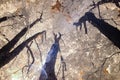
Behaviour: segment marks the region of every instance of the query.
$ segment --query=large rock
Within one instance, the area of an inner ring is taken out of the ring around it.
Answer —
[[[31,65],[28,75],[27,73],[28,67],[23,67],[28,64],[28,60],[29,58],[31,63],[32,59],[27,53],[27,48],[24,49],[18,56],[3,67],[0,70],[0,80],[35,80],[39,78],[42,65],[44,62],[47,54],[53,42],[54,37],[53,36],[53,32],[57,33],[58,32],[62,33],[63,34],[62,38],[60,42],[60,48],[61,52],[59,52],[58,57],[56,63],[55,72],[58,79],[58,80],[62,80],[63,76],[63,72],[62,67],[60,68],[60,65],[62,65],[60,61],[60,55],[62,54],[63,57],[66,64],[67,69],[64,73],[65,80],[115,80],[119,80],[120,70],[119,72],[120,66],[120,56],[118,52],[119,52],[119,48],[113,44],[114,43],[110,40],[95,27],[90,23],[88,22],[87,21],[86,25],[88,32],[89,33],[85,34],[85,30],[83,25],[80,31],[79,29],[76,30],[76,25],[73,25],[74,23],[79,21],[80,18],[84,16],[86,12],[88,12],[91,8],[90,4],[93,4],[91,0],[60,0],[60,3],[56,3],[56,0],[26,0],[26,3],[22,3],[22,1],[18,0],[12,0],[6,1],[8,0],[1,0],[4,1],[0,3],[0,16],[1,18],[5,16],[10,18],[0,23],[0,48],[1,48],[6,44],[8,43],[7,39],[5,39],[5,37],[9,39],[10,40],[24,28],[28,25],[35,21],[36,19],[40,17],[40,12],[41,14],[43,9],[43,12],[42,21],[37,23],[30,29],[28,31],[20,40],[13,49],[18,45],[28,38],[36,33],[41,31],[46,30],[47,34],[46,35],[46,40],[42,41],[41,36],[38,36],[33,42],[31,46],[31,49],[34,55],[35,61],[32,66]],[[120,14],[119,10],[120,10],[114,3],[106,3],[100,5],[100,13],[103,19],[108,23],[114,27],[116,27],[120,30],[120,20],[119,16]],[[92,11],[99,20],[99,12],[97,7],[95,7]],[[38,52],[40,47],[41,52],[42,53]],[[17,15],[19,15],[24,15],[21,17]],[[42,60],[40,55],[41,53],[42,55]],[[11,17],[13,15],[16,17]],[[95,1],[98,2],[98,0]],[[37,45],[38,42],[38,47]]]

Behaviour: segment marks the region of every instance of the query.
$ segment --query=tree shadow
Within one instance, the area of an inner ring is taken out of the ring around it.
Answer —
[[[21,15],[15,15],[9,16],[5,16],[1,18],[0,19],[0,23],[1,23],[11,18],[19,17],[22,18],[23,17],[22,13]]]
[[[25,67],[28,67],[27,71],[27,75],[29,72],[31,67],[35,60],[33,53],[30,47],[31,47],[31,46],[33,42],[32,40],[30,44],[31,45],[26,45],[27,50],[28,62],[26,63],[29,63],[22,68],[22,74],[23,72]],[[31,64],[30,61],[30,56],[32,59]]]
[[[45,33],[47,31],[44,31],[40,32],[36,34],[24,41],[13,50],[12,51],[5,55],[0,56],[0,68],[7,64],[8,63],[18,55],[28,44],[30,42],[39,35],[41,35]]]
[[[57,80],[55,73],[55,66],[57,55],[57,54],[60,50],[59,41],[60,40],[62,35],[61,34],[60,32],[58,37],[57,34],[54,33],[54,41],[53,45],[52,45],[50,50],[47,55],[45,63],[43,65],[39,79],[40,80]]]
[[[67,70],[65,61],[64,60],[62,54],[61,56],[61,60],[62,72],[62,80],[65,80],[65,71]]]
[[[89,74],[88,75],[86,79],[87,80],[89,80],[91,76],[92,76],[98,73],[99,71],[100,78],[99,76],[99,80],[102,80],[103,76],[102,78],[102,75],[105,74],[104,69],[105,65],[109,59],[116,55],[119,55],[120,53],[120,52],[116,52],[114,53],[109,56],[104,58],[102,64],[94,71]],[[120,66],[118,65],[119,66],[119,70],[116,72],[119,72],[120,70]],[[119,62],[118,64],[120,64]]]
[[[93,6],[92,10],[93,9],[103,4],[108,3],[113,3],[117,6],[116,7],[120,8],[120,3],[119,5],[120,0],[102,0],[98,1],[97,3],[94,2],[94,0],[92,5],[89,6]]]
[[[3,55],[8,53],[15,45],[21,38],[21,37],[25,35],[25,34],[28,30],[28,28],[26,27],[22,29],[15,37],[4,46],[0,49],[0,55]],[[32,28],[37,22],[41,21],[42,17],[41,15],[40,18],[36,19],[33,23],[30,24],[30,28]]]
[[[67,71],[66,65],[66,61],[65,63],[64,59],[62,55],[60,55],[61,62],[59,67],[58,70],[56,77],[57,76],[58,76],[60,72],[61,69],[62,72],[62,80],[65,80],[65,71]]]
[[[9,53],[9,52],[15,45],[21,38],[21,37],[25,35],[25,34],[28,30],[28,27],[26,27],[22,29],[13,39],[0,49],[0,55],[3,55]],[[40,17],[41,18],[36,19],[33,23],[31,23],[29,27],[32,28],[37,22],[41,21],[42,17],[42,13]]]
[[[101,0],[96,3],[93,1],[92,2],[94,3],[89,6],[93,7],[88,11],[91,11],[97,7],[99,15],[100,18],[102,18],[101,14],[100,16],[100,5],[107,3],[113,3],[117,6],[116,7],[120,8],[120,3],[119,5],[120,0]]]
[[[95,27],[102,33],[110,40],[114,43],[114,45],[118,47],[119,49],[120,47],[120,39],[119,34],[120,36],[120,31],[118,29],[111,25],[106,22],[102,19],[97,18],[92,12],[86,12],[85,15],[80,18],[78,22],[73,23],[73,25],[76,25],[74,26],[79,27],[79,25],[81,29],[82,25],[82,22],[85,26],[84,25],[85,31],[85,33],[87,29],[85,23],[86,25],[86,21],[87,21],[93,25]]]
[[[37,34],[36,34],[25,41],[18,46],[14,49],[13,49],[16,44],[21,38],[21,37],[25,35],[28,30],[28,26],[27,26],[21,30],[15,37],[4,46],[0,49],[0,68],[6,64],[10,61],[17,55],[21,52],[20,49],[21,50],[31,41],[36,37],[39,35],[41,35],[47,32],[45,31],[43,31]],[[32,28],[37,22],[41,21],[43,13],[41,13],[40,18],[37,18],[34,22],[29,25],[29,28]],[[18,53],[14,53],[15,51]],[[23,48],[20,47],[23,46]],[[15,50],[19,50],[18,51],[17,51]]]

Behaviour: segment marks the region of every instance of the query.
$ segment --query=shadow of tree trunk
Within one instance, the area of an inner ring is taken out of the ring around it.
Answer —
[[[50,51],[49,51],[47,56],[46,61],[42,68],[41,73],[39,80],[57,80],[55,73],[55,65],[58,51],[60,50],[59,43],[60,38],[61,40],[61,35],[59,32],[59,36],[58,38],[56,34],[54,34],[54,38],[55,42],[54,43],[51,47]]]
[[[10,50],[11,50],[15,45],[21,39],[22,36],[24,36],[25,34],[28,31],[28,28],[26,27],[19,32],[10,42],[7,43],[5,46],[4,46],[0,49],[0,56],[8,54]],[[41,21],[42,18],[42,16],[40,16],[41,17],[35,20],[34,22],[30,24],[30,26],[29,27],[32,28],[38,22]],[[42,14],[41,14],[42,15]]]
[[[13,59],[26,47],[30,41],[31,41],[39,35],[41,35],[47,31],[43,31],[41,32],[40,32],[31,37],[25,41],[23,42],[19,45],[12,51],[5,55],[0,56],[0,68],[7,64],[8,63]]]
[[[36,37],[39,35],[43,35],[42,34],[47,32],[45,31],[41,32],[36,34],[25,41],[18,46],[13,50],[11,52],[11,50],[21,38],[21,37],[25,35],[25,34],[28,30],[28,26],[27,26],[21,30],[15,37],[4,46],[0,49],[0,69],[2,67],[9,62],[22,51],[25,46]],[[29,28],[32,28],[37,22],[41,21],[43,13],[41,13],[40,18],[37,18],[34,22],[29,25]]]
[[[119,34],[120,36],[120,31],[118,29],[111,25],[106,22],[102,19],[97,18],[92,12],[86,12],[85,15],[80,18],[79,21],[74,23],[73,25],[77,26],[78,28],[78,26],[82,27],[82,23],[86,24],[86,20],[87,21],[90,23],[95,27],[102,33],[110,40],[114,43],[115,47],[116,45],[120,50],[120,39]],[[84,27],[86,27],[85,25]]]

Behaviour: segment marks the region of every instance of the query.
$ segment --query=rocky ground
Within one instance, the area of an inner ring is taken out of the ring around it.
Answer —
[[[91,21],[86,21],[86,24],[85,21],[87,18],[80,19],[88,12],[92,12],[98,19],[103,20],[113,27],[118,29],[119,32],[120,26],[120,8],[115,5],[116,4],[111,2],[100,4],[98,9],[97,5],[91,5],[94,3],[90,0],[59,0],[58,2],[55,0],[1,0],[0,3],[0,48],[1,48],[10,41],[24,28],[29,25],[33,23],[35,20],[40,18],[40,17],[42,13],[42,19],[35,24],[34,24],[32,28],[28,27],[28,31],[26,33],[16,44],[13,48],[13,49],[30,37],[39,32],[46,31],[46,38],[42,35],[38,36],[33,40],[29,43],[29,45],[34,56],[34,62],[30,68],[28,74],[27,72],[29,67],[27,66],[28,62],[32,62],[32,58],[28,52],[28,48],[25,47],[16,57],[7,64],[4,66],[0,68],[0,80],[38,80],[40,75],[41,68],[45,60],[47,54],[50,49],[51,45],[53,44],[54,40],[53,32],[56,33],[61,32],[59,33],[63,34],[62,38],[60,41],[60,51],[58,54],[55,69],[56,76],[58,80],[119,80],[120,78],[120,58],[119,51],[120,53],[119,47],[120,45],[115,46],[114,41],[110,39],[96,27],[95,28]],[[64,70],[59,66],[63,64],[61,64],[60,57],[62,55],[66,64],[66,70]],[[79,22],[82,24],[82,27],[74,25],[74,23],[76,23]],[[100,0],[93,1],[97,4]],[[120,40],[119,37],[118,40]],[[86,32],[87,29],[87,34]]]

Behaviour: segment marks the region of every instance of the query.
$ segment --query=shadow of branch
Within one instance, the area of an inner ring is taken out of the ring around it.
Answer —
[[[41,32],[40,32],[31,37],[23,42],[19,45],[13,50],[6,55],[2,56],[0,56],[0,68],[7,64],[8,63],[13,59],[26,47],[30,41],[31,41],[39,35],[41,35],[47,31],[43,31]]]
[[[9,52],[21,38],[21,37],[25,35],[25,34],[28,30],[28,28],[26,27],[20,31],[15,37],[4,46],[0,49],[0,56],[4,55],[9,54]],[[40,16],[41,17],[37,19],[32,23],[31,23],[29,27],[32,28],[37,22],[41,21],[42,17],[42,13]]]

